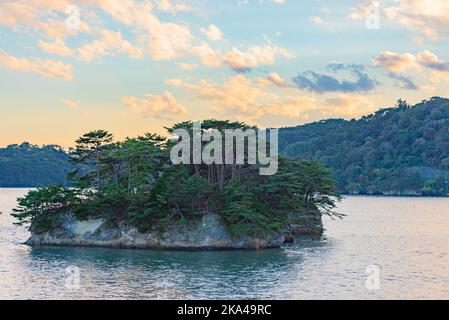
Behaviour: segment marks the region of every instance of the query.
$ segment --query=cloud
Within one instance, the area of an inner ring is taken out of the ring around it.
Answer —
[[[182,3],[168,0],[159,0],[154,4],[149,1],[138,1],[128,0],[120,1],[98,0],[62,0],[58,1],[52,0],[19,0],[17,1],[6,1],[0,4],[0,24],[10,28],[14,31],[28,33],[43,39],[39,46],[48,52],[56,54],[62,52],[67,56],[68,50],[61,51],[63,47],[60,39],[76,35],[80,32],[90,33],[93,38],[92,42],[79,49],[83,60],[90,62],[93,58],[111,54],[115,51],[127,54],[131,57],[142,57],[143,48],[134,48],[120,33],[106,34],[101,26],[103,20],[95,14],[100,13],[110,16],[114,20],[122,24],[136,35],[141,45],[149,47],[147,51],[156,60],[166,60],[192,54],[192,44],[193,36],[188,28],[177,23],[161,21],[155,14],[154,10],[171,13],[191,10],[188,6]],[[66,9],[68,5],[78,6],[81,13],[79,30],[74,30],[66,27]],[[85,20],[96,27],[91,29]],[[53,39],[49,43],[48,39]]]
[[[154,60],[166,60],[178,58],[192,53],[192,41],[194,37],[188,27],[172,22],[162,22],[153,12],[153,7],[152,3],[147,1],[141,2],[127,0],[118,2],[112,1],[101,1],[100,6],[102,10],[110,15],[115,20],[123,24],[137,33],[142,43],[146,43],[149,48],[149,52]]]
[[[387,71],[387,75],[398,82],[395,84],[401,88],[412,90],[418,90],[417,86],[411,78],[404,75],[405,72],[413,71],[413,75],[422,75],[428,78],[426,81],[437,82],[441,79],[449,80],[449,62],[439,59],[437,55],[429,51],[425,50],[416,54],[416,55],[409,53],[401,53],[386,51],[379,54],[373,61],[374,65]],[[427,86],[421,86],[420,88],[429,87]]]
[[[0,49],[0,64],[12,70],[24,72],[33,72],[49,78],[59,78],[65,80],[73,80],[73,73],[72,66],[59,61],[48,60],[44,60],[37,58],[18,58],[14,56],[7,54],[4,50]]]
[[[325,116],[333,117],[356,118],[367,114],[373,111],[377,108],[377,105],[364,96],[344,94],[340,93],[332,97],[327,98],[322,102]]]
[[[41,49],[45,52],[51,54],[62,56],[72,56],[73,54],[73,50],[67,46],[64,40],[60,38],[56,38],[53,42],[47,42],[40,40],[39,40],[38,44]]]
[[[286,81],[278,74],[273,72],[274,73],[269,73],[267,79],[272,83],[279,87],[286,87],[287,85]]]
[[[254,82],[242,75],[238,75],[231,78],[224,84],[217,84],[204,80],[197,83],[187,83],[179,79],[173,79],[166,82],[175,86],[184,88],[194,93],[197,97],[210,103],[214,111],[227,116],[239,116],[253,119],[257,119],[267,113],[283,113],[283,110],[291,110],[287,107],[281,107],[281,105],[271,104],[269,102],[280,102],[279,97],[258,87]],[[276,107],[282,108],[275,111]]]
[[[437,77],[449,78],[449,63],[439,59],[437,55],[427,50],[418,53],[414,55],[410,53],[400,53],[387,51],[382,53],[373,60],[373,64],[386,70],[393,74],[398,74],[398,73],[410,70],[416,70],[417,72],[425,70],[432,72],[434,78]],[[403,80],[401,77],[395,76],[396,79]]]
[[[373,64],[377,66],[381,67],[391,72],[401,72],[409,69],[413,67],[416,63],[416,59],[414,55],[407,53],[402,54],[394,52],[389,51],[385,51],[373,60]]]
[[[401,89],[412,90],[418,90],[418,86],[415,84],[413,80],[397,73],[391,72],[389,72],[388,75],[391,78],[395,80],[396,80],[395,86],[401,88]]]
[[[300,74],[293,79],[299,89],[307,89],[310,91],[318,93],[333,92],[367,92],[375,89],[378,83],[365,72],[363,66],[357,65],[329,64],[328,69],[333,73],[341,71],[347,71],[356,79],[352,80],[340,80],[331,75],[319,73],[312,71],[308,71]]]
[[[173,116],[183,115],[187,114],[186,108],[177,102],[175,98],[170,92],[166,91],[161,95],[146,94],[143,98],[139,98],[135,96],[126,96],[122,97],[121,102],[129,109],[133,112],[138,113],[144,116],[152,117],[157,118],[170,118]]]
[[[212,24],[207,28],[201,28],[200,31],[211,40],[214,41],[224,40],[223,39],[223,34],[220,30],[219,28]]]
[[[317,16],[314,16],[310,17],[310,20],[316,24],[317,25],[323,25],[324,23],[323,19],[321,17]]]
[[[66,99],[62,99],[61,102],[70,108],[74,109],[78,109],[79,108],[79,104],[72,100]]]
[[[293,55],[286,49],[271,44],[263,46],[255,46],[251,47],[246,51],[241,51],[235,47],[229,52],[225,55],[224,59],[224,63],[230,67],[233,70],[237,72],[247,72],[262,65],[265,66],[270,66],[274,64],[276,55],[279,55],[287,59],[293,58]]]
[[[215,68],[221,66],[222,64],[222,59],[219,54],[212,49],[208,43],[204,42],[201,43],[201,44],[192,48],[192,51],[193,55],[198,56],[204,65],[211,68]]]
[[[255,82],[241,74],[228,79],[224,84],[218,84],[204,80],[194,83],[188,83],[178,79],[173,79],[166,81],[166,83],[190,91],[198,98],[205,101],[211,106],[213,111],[225,117],[243,121],[258,122],[262,117],[271,116],[308,120],[314,117],[318,119],[323,116],[342,116],[349,117],[360,116],[368,111],[372,111],[374,104],[364,97],[344,94],[339,94],[324,100],[320,98],[301,95],[277,94],[268,91],[260,86],[257,81]],[[283,90],[290,90],[287,87]]]
[[[176,2],[172,0],[159,0],[155,3],[159,11],[175,14],[178,12],[187,12],[192,10],[192,9],[188,4]]]
[[[197,68],[199,66],[195,64],[181,63],[179,63],[178,66],[183,70],[187,71],[191,71]]]
[[[130,43],[127,40],[123,39],[121,32],[117,32],[104,29],[101,32],[101,38],[83,46],[77,50],[79,55],[80,59],[86,62],[91,62],[95,58],[103,57],[114,54],[116,52],[127,54],[129,57],[137,59],[138,58],[142,58],[144,55],[141,49],[135,47]]]
[[[50,38],[64,38],[75,35],[81,32],[89,33],[91,31],[89,25],[84,21],[80,21],[79,29],[70,29],[65,26],[65,12],[68,5],[85,2],[81,0],[76,1],[60,0],[61,1],[45,0],[18,0],[16,1],[3,1],[0,4],[0,24],[17,32],[28,33],[40,33]],[[64,15],[64,19],[56,19],[57,15]],[[94,0],[90,0],[92,3],[97,2]],[[85,17],[89,16],[86,13]]]
[[[28,33],[37,38],[39,48],[44,52],[49,54],[75,58],[87,63],[99,58],[121,54],[125,54],[132,58],[142,58],[147,54],[157,61],[173,60],[186,57],[197,57],[205,67],[215,68],[226,66],[237,72],[246,72],[261,66],[272,66],[279,56],[290,60],[293,56],[287,49],[277,46],[270,42],[265,45],[255,45],[245,49],[236,48],[216,50],[206,41],[198,41],[186,24],[164,21],[157,15],[158,11],[172,14],[194,10],[182,1],[169,0],[147,1],[125,0],[121,1],[99,0],[63,0],[59,1],[51,0],[8,0],[0,4],[0,25],[6,26],[14,31]],[[66,9],[68,5],[78,6],[81,14],[80,30],[71,30],[66,27],[67,14]],[[206,28],[202,28],[201,32],[206,35],[209,41],[218,41],[224,38],[222,33],[216,25],[212,24]],[[66,38],[77,35],[84,32],[89,40],[84,42],[78,47],[70,47]],[[124,34],[118,31],[109,30],[104,26],[106,20],[118,28],[122,27],[128,31]],[[135,39],[127,39],[131,34]]]
[[[397,23],[405,28],[419,32],[434,40],[440,38],[449,39],[449,21],[447,18],[449,15],[449,2],[445,0],[397,0],[392,3],[384,1],[385,2],[378,1],[378,9],[381,17],[393,23]],[[367,19],[371,13],[369,8],[372,8],[374,2],[371,0],[363,0],[356,6],[352,9],[350,16],[353,19]]]
[[[449,72],[449,63],[441,60],[435,54],[427,50],[422,52],[418,53],[417,58],[417,62],[422,66],[429,69],[445,73]]]

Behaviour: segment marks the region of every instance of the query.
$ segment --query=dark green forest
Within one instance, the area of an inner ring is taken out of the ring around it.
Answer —
[[[292,128],[285,128],[280,131],[280,153],[288,156],[298,156],[304,159],[315,160],[331,169],[341,191],[347,194],[425,195],[449,195],[449,99],[435,97],[412,106],[400,99],[395,107],[382,109],[358,120],[331,119]]]
[[[18,199],[18,207],[14,210],[20,224],[32,223],[34,230],[49,230],[57,224],[61,215],[72,211],[80,221],[89,217],[102,217],[113,223],[126,221],[135,226],[143,233],[153,228],[163,229],[168,226],[201,220],[202,216],[210,212],[218,214],[231,234],[252,236],[275,233],[292,222],[310,221],[318,213],[339,217],[333,210],[340,196],[328,169],[313,161],[305,161],[298,158],[279,158],[279,172],[273,176],[259,175],[260,164],[224,164],[224,153],[221,163],[185,164],[174,165],[170,158],[170,152],[175,142],[151,133],[121,141],[114,141],[113,135],[102,129],[85,134],[76,141],[76,147],[70,151],[69,162],[75,166],[68,176],[73,183],[73,187],[53,185],[30,191],[25,197]],[[249,129],[244,123],[215,120],[207,120],[202,123],[202,134],[213,131],[223,134],[228,129]],[[193,122],[183,122],[167,128],[168,132],[182,128],[189,130]],[[213,142],[202,142],[200,152],[208,151]],[[237,154],[235,148],[233,158]],[[249,157],[246,152],[245,159]]]
[[[49,184],[67,184],[66,176],[70,169],[70,165],[68,161],[68,155],[60,146],[50,145],[40,147],[26,142],[19,145],[11,145],[5,148],[0,148],[0,187],[34,187],[45,186]]]
[[[339,189],[346,194],[431,195],[447,195],[449,191],[449,99],[435,97],[413,106],[408,105],[405,101],[400,100],[396,106],[379,110],[375,113],[356,120],[331,119],[291,128],[281,128],[279,140],[281,154],[289,157],[296,156],[309,160],[315,160],[331,169],[333,178],[337,180]],[[13,145],[0,150],[0,186],[6,187],[35,186],[44,186],[50,183],[66,183],[65,175],[69,170],[68,155],[57,146],[38,147],[25,143],[19,146]]]

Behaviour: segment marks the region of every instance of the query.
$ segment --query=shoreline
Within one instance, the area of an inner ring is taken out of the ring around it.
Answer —
[[[395,198],[393,197],[406,198],[449,198],[449,194],[445,195],[425,195],[403,194],[356,194],[342,193],[340,194],[344,197],[349,197],[347,196],[354,197],[388,197]],[[36,189],[43,186],[36,186],[32,187],[28,186],[18,187],[0,186],[0,189]]]

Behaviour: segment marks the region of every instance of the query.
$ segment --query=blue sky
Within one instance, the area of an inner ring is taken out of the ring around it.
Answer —
[[[393,104],[400,97],[413,103],[434,96],[447,96],[449,75],[449,4],[442,0],[352,1],[235,0],[229,1],[121,0],[7,0],[0,3],[0,104],[3,122],[0,128],[0,145],[28,141],[39,144],[52,143],[69,146],[76,137],[89,130],[101,128],[114,132],[119,139],[149,131],[163,133],[163,127],[187,119],[198,120],[211,117],[245,121],[263,127],[291,126],[327,118],[355,118]]]

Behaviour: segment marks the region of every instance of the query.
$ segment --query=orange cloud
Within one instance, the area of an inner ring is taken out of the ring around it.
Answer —
[[[392,22],[397,23],[408,29],[414,30],[423,34],[432,39],[444,38],[449,40],[449,21],[447,18],[449,15],[449,3],[445,0],[398,0],[391,3],[387,3],[379,1],[365,0],[361,0],[357,6],[353,8],[350,17],[353,19],[360,19],[365,20],[371,14],[369,8],[372,8],[373,4],[377,2],[380,15],[385,19]]]
[[[101,37],[99,40],[95,40],[91,43],[85,45],[78,49],[80,59],[86,62],[90,62],[92,59],[105,56],[114,54],[114,52],[118,52],[127,54],[130,58],[141,58],[144,56],[143,51],[139,48],[135,47],[130,43],[127,40],[123,39],[121,32],[116,32],[105,29],[101,31]]]
[[[50,42],[46,42],[41,40],[40,39],[38,43],[40,48],[45,52],[51,54],[62,56],[71,56],[73,53],[72,49],[68,47],[63,39],[59,38],[58,38],[54,40],[56,41]]]
[[[388,51],[381,53],[378,57],[373,60],[374,64],[387,70],[395,73],[405,71],[412,68],[422,68],[432,72],[437,75],[445,77],[449,74],[449,62],[446,62],[439,59],[437,55],[427,50],[415,54],[405,53],[402,54]]]
[[[0,49],[0,63],[11,70],[15,70],[23,72],[33,72],[41,75],[46,77],[55,78],[59,78],[65,80],[73,80],[73,73],[72,66],[64,63],[60,61],[46,60],[35,58],[28,59],[26,58],[18,58],[14,56],[7,54],[4,50]]]
[[[279,94],[268,91],[260,87],[258,81],[254,82],[243,75],[238,75],[231,78],[223,84],[217,84],[204,80],[197,83],[187,83],[179,79],[172,79],[165,82],[176,87],[184,88],[194,93],[199,98],[208,102],[211,106],[213,111],[218,113],[224,116],[239,120],[251,122],[256,122],[265,116],[274,116],[307,120],[316,115],[333,117],[337,116],[348,117],[357,117],[374,110],[374,104],[362,96],[345,94],[339,94],[325,98],[293,94],[289,94],[292,89],[284,88],[288,94]]]
[[[166,91],[161,95],[146,94],[144,98],[140,98],[133,96],[126,96],[121,99],[122,103],[129,109],[133,112],[141,114],[145,116],[153,117],[158,118],[163,118],[167,116],[168,113],[171,116],[183,115],[187,114],[186,108],[177,102],[175,98],[170,92]]]
[[[239,71],[245,71],[254,68],[258,67],[259,65],[270,66],[274,64],[276,55],[280,55],[285,58],[290,59],[294,57],[287,49],[275,46],[270,44],[265,46],[254,46],[250,48],[246,51],[241,51],[235,47],[229,52],[225,55],[224,59],[224,63],[234,70]]]
[[[79,108],[79,104],[72,100],[68,99],[62,99],[61,101],[62,103],[70,108],[74,109],[78,109]]]
[[[172,14],[176,14],[178,12],[185,12],[193,10],[190,6],[184,3],[181,3],[170,0],[158,0],[156,3],[158,10],[163,12],[167,12]]]
[[[273,72],[274,73],[269,73],[267,79],[274,84],[279,87],[283,87],[287,86],[287,84],[283,78],[278,74]]]
[[[395,52],[385,51],[373,60],[373,64],[380,67],[392,72],[399,72],[404,71],[411,68],[415,66],[416,60],[415,56],[409,53],[400,54]]]
[[[187,71],[191,71],[197,68],[199,66],[195,64],[183,63],[179,63],[178,65],[182,70]]]

